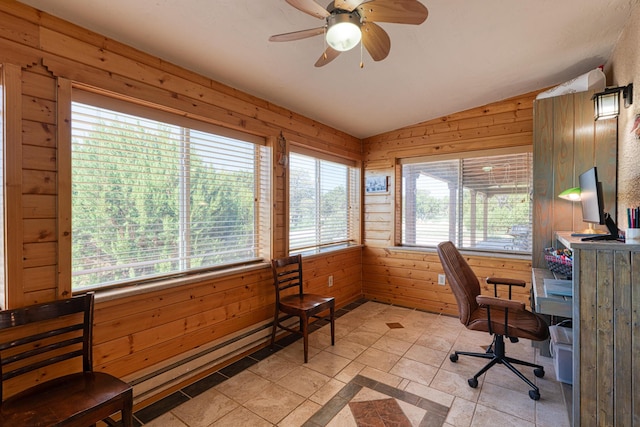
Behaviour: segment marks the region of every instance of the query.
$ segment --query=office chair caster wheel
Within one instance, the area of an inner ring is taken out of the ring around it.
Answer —
[[[468,382],[469,386],[473,388],[477,388],[478,384],[478,380],[475,378],[471,378],[467,380],[469,381]]]
[[[539,378],[540,378],[544,377],[545,373],[545,372],[543,368],[536,368],[534,371],[534,375]]]
[[[535,390],[530,390],[529,392],[529,396],[532,400],[537,401],[540,399],[540,395],[539,391]]]
[[[449,358],[450,358],[450,361],[456,363],[458,360],[458,355],[454,353],[455,354],[451,354]]]

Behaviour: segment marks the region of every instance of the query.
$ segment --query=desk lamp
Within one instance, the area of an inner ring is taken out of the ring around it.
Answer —
[[[574,202],[581,202],[581,187],[574,187],[563,191],[557,197]],[[572,236],[574,236],[604,234],[604,232],[600,230],[594,228],[592,223],[588,223],[588,228],[584,229],[581,231],[572,233]]]

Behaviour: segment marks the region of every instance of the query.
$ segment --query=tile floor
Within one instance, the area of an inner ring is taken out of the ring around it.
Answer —
[[[552,358],[540,356],[527,339],[516,344],[506,343],[509,356],[535,361],[545,366],[546,376],[537,379],[529,369],[522,372],[540,387],[541,399],[537,402],[528,398],[528,386],[500,364],[480,377],[477,389],[470,388],[466,381],[485,364],[484,360],[462,356],[456,364],[447,358],[452,349],[479,351],[491,341],[488,334],[466,330],[455,318],[369,301],[359,301],[340,310],[336,323],[336,345],[331,347],[329,325],[318,322],[310,336],[309,363],[303,364],[302,341],[292,336],[279,340],[274,350],[262,349],[134,414],[136,425],[154,427],[275,426],[444,426],[539,426],[562,427],[570,425],[562,384],[556,381]]]

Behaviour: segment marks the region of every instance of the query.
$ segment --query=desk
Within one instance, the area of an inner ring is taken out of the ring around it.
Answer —
[[[598,426],[633,426],[640,418],[640,360],[637,356],[640,352],[640,323],[637,318],[640,308],[640,244],[627,244],[615,241],[584,242],[568,233],[556,233],[556,240],[573,250],[573,422],[575,426],[585,427]]]

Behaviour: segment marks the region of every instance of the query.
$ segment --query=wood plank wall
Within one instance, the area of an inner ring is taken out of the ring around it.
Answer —
[[[162,60],[13,1],[1,1],[0,6],[0,57],[8,106],[7,160],[16,159],[7,166],[8,253],[6,302],[9,308],[50,300],[70,294],[69,271],[70,250],[64,239],[68,218],[60,218],[61,193],[69,191],[67,179],[60,178],[69,172],[58,168],[69,164],[68,158],[58,158],[68,141],[69,123],[63,117],[66,106],[57,104],[69,99],[69,81],[78,82],[183,110],[211,122],[265,137],[274,147],[273,158],[277,160],[280,147],[276,142],[281,132],[287,140],[317,150],[360,162],[362,154],[360,140],[292,112],[168,63]],[[132,378],[138,372],[207,343],[268,319],[272,316],[274,298],[269,265],[265,263],[256,268],[222,274],[180,286],[107,299],[97,295],[95,318],[95,364],[97,369],[122,377]],[[307,257],[304,262],[306,288],[312,291],[335,295],[338,307],[361,297],[361,251],[359,247],[334,254]],[[286,170],[274,161],[272,226],[270,231],[274,257],[286,253],[286,205],[285,194]],[[327,275],[334,275],[334,287],[328,289]]]
[[[557,197],[564,190],[574,187],[579,187],[579,175],[594,166],[598,167],[598,177],[602,184],[605,209],[615,220],[617,208],[617,118],[594,121],[592,91],[536,100],[534,104],[534,210],[533,267],[545,268],[546,264],[543,254],[544,248],[557,245],[553,238],[556,231],[582,231],[589,227],[582,220],[581,204],[564,200]],[[596,229],[607,230],[605,226],[595,225]]]
[[[390,180],[388,193],[365,194],[364,213],[365,219],[363,265],[363,289],[365,297],[385,302],[420,308],[435,312],[457,315],[456,301],[448,286],[438,286],[437,275],[443,273],[436,251],[412,251],[393,248],[399,233],[395,226],[399,212],[399,200],[396,196],[399,192],[397,159],[411,157],[523,146],[532,147],[533,103],[536,92],[439,118],[372,137],[364,140],[364,158],[365,176],[388,176]],[[528,302],[531,279],[531,260],[469,256],[467,260],[482,281],[488,276],[512,277],[524,280],[529,284],[516,295],[517,300]],[[482,292],[494,292],[485,285]]]

